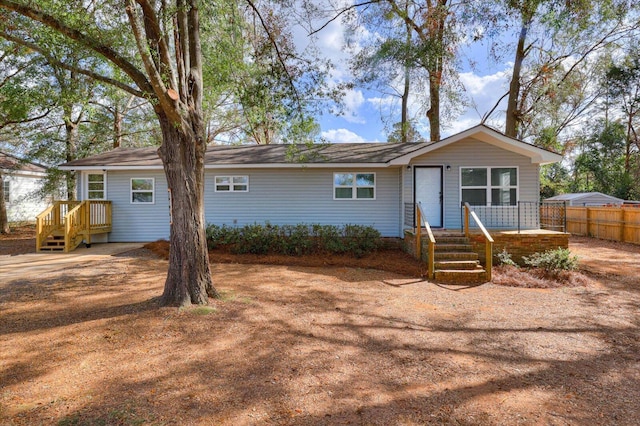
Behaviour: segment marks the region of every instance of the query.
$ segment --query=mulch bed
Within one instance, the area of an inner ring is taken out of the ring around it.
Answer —
[[[312,267],[321,267],[334,266],[381,270],[405,275],[413,277],[424,277],[426,273],[426,265],[420,262],[407,253],[402,251],[399,247],[380,250],[358,258],[348,255],[340,255],[321,253],[310,255],[292,256],[273,254],[260,255],[254,254],[235,254],[227,247],[220,247],[208,252],[211,263],[240,264],[282,265]],[[164,259],[168,259],[169,251],[169,242],[162,240],[146,244],[145,247]]]

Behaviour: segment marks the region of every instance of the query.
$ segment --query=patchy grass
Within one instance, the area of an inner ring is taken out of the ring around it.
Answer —
[[[217,308],[210,306],[198,306],[194,307],[186,308],[187,312],[188,312],[195,315],[199,315],[203,316],[213,314],[217,312]]]

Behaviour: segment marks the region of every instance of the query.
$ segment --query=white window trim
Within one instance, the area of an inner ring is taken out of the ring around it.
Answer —
[[[107,199],[107,175],[106,171],[98,170],[87,171],[83,173],[85,186],[84,191],[84,199],[89,201],[89,175],[103,175],[103,198],[95,198],[90,200],[98,200],[98,201]]]
[[[130,199],[129,197],[130,204],[134,204],[139,205],[141,204],[146,205],[155,204],[155,178],[147,177],[131,177],[130,180]],[[151,190],[133,190],[133,180],[151,180],[152,186]],[[138,201],[134,201],[133,196],[134,193],[147,193],[151,192],[152,196],[152,200],[149,202]]]
[[[516,207],[519,200],[520,200],[519,191],[521,179],[520,179],[519,166],[459,166],[459,202],[462,203],[462,189],[485,189],[486,193],[487,207],[510,208]],[[509,189],[516,188],[516,198],[515,205],[493,205],[491,190],[498,188],[507,188],[502,186],[491,186],[491,169],[516,169],[516,177],[518,184],[508,186]],[[485,186],[462,186],[462,173],[463,169],[483,169],[487,170],[487,181]]]
[[[249,175],[218,175],[214,177],[214,192],[227,193],[249,192],[249,184],[250,182]],[[234,185],[233,178],[246,178],[246,190],[234,190]],[[230,183],[228,190],[218,190],[217,178],[229,178]]]
[[[332,180],[333,200],[338,201],[372,201],[376,200],[377,194],[377,177],[376,172],[371,172],[359,171],[355,172],[349,171],[343,172],[334,172],[332,176]],[[335,183],[335,179],[336,175],[341,175],[344,174],[350,174],[354,175],[354,181],[353,185],[349,186],[337,186]],[[357,186],[357,174],[374,174],[374,182],[373,186]],[[373,188],[373,198],[357,198],[357,188]],[[352,188],[352,198],[340,198],[336,197],[336,188]]]

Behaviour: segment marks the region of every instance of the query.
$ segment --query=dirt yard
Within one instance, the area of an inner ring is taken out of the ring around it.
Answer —
[[[342,425],[595,425],[638,425],[640,416],[640,247],[586,239],[571,239],[571,249],[582,258],[581,267],[590,278],[586,285],[568,288],[526,289],[488,284],[469,288],[438,285],[391,272],[335,266],[301,266],[212,263],[215,284],[225,297],[207,307],[183,309],[157,307],[167,263],[145,249],[131,251],[102,262],[91,262],[45,276],[26,276],[10,281],[0,278],[0,425]],[[0,240],[0,254],[11,252],[9,239]]]

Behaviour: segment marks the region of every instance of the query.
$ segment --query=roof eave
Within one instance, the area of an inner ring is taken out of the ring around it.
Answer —
[[[395,166],[389,163],[382,163],[378,162],[376,163],[267,163],[255,164],[257,163],[241,164],[205,164],[204,168],[207,170],[226,169],[268,169],[285,168],[289,169],[312,168],[386,168]],[[69,171],[93,171],[97,170],[110,171],[141,170],[164,170],[161,165],[138,166],[116,165],[97,165],[84,165],[80,166],[66,165],[62,165],[58,167],[60,170]]]

